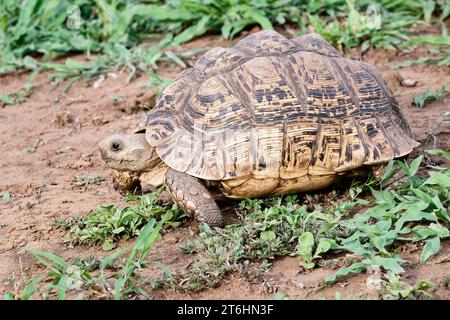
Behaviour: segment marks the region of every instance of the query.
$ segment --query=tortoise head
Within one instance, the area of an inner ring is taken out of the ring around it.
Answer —
[[[98,145],[102,157],[108,166],[115,170],[122,171],[142,172],[151,170],[160,160],[154,148],[147,141],[144,133],[137,133],[124,135],[118,134],[110,136],[101,141]]]

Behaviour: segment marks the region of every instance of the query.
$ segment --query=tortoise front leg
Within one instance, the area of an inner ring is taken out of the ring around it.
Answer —
[[[178,206],[182,208],[187,213],[194,216],[199,222],[203,222],[212,227],[222,227],[224,224],[223,216],[218,206],[211,196],[209,192],[204,185],[202,185],[198,179],[187,174],[169,168],[165,176],[165,182],[166,188]]]
[[[126,196],[130,193],[135,194],[141,194],[141,187],[139,177],[141,173],[137,173],[130,171],[119,171],[113,169],[112,172],[113,180],[113,184],[114,190],[118,191],[121,195]]]

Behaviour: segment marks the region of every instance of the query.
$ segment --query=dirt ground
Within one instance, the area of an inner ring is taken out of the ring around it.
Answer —
[[[0,201],[0,294],[12,290],[12,285],[5,280],[12,279],[19,280],[26,276],[34,277],[42,272],[33,256],[26,251],[27,247],[50,251],[66,259],[93,255],[99,257],[106,255],[100,247],[84,246],[69,247],[65,241],[65,231],[51,226],[54,219],[66,219],[72,216],[85,215],[101,204],[123,204],[122,197],[113,190],[110,173],[101,160],[96,144],[103,138],[113,133],[127,133],[140,119],[146,110],[135,106],[153,102],[154,91],[140,87],[147,82],[146,77],[140,77],[126,85],[127,71],[110,74],[97,87],[84,82],[77,83],[65,94],[64,89],[68,81],[54,88],[46,72],[37,76],[33,93],[27,103],[0,108],[0,192],[10,192],[10,201]],[[320,280],[334,271],[330,268],[321,267],[307,273],[299,272],[298,258],[285,257],[275,261],[271,269],[257,281],[249,281],[234,274],[223,281],[220,287],[193,294],[183,294],[165,290],[154,292],[154,299],[263,299],[273,297],[275,292],[287,294],[291,299],[302,298],[315,299],[323,297],[333,299],[337,290],[344,297],[355,295],[366,297],[375,297],[377,292],[370,291],[366,285],[367,274],[362,274],[320,291],[314,289]],[[428,87],[435,91],[443,85],[450,89],[450,70],[448,66],[419,65],[408,68],[392,69],[393,65],[428,54],[424,48],[414,52],[402,54],[380,50],[370,50],[362,59],[372,64],[382,73],[396,95],[412,129],[413,139],[424,141],[432,129],[436,138],[436,147],[450,152],[450,126],[448,122],[436,127],[450,107],[449,102],[435,101],[421,109],[411,106],[412,95],[422,93]],[[407,246],[401,255],[411,262],[403,279],[412,283],[419,279],[430,280],[439,286],[434,293],[437,298],[450,299],[450,290],[444,287],[441,280],[450,274],[450,242],[443,242],[443,249],[425,265],[419,265],[418,261],[421,247]],[[150,258],[158,259],[173,269],[184,265],[193,258],[182,253],[178,246],[195,234],[193,226],[186,225],[165,235],[156,244]],[[0,77],[0,94],[9,94],[21,88],[28,78],[28,74],[16,74]],[[183,49],[210,46],[228,46],[232,44],[209,35],[184,45]],[[89,176],[105,178],[100,184],[79,188],[72,183],[74,176]],[[174,78],[182,69],[171,65],[163,65],[159,73],[165,78]],[[399,80],[407,78],[418,80],[416,87],[402,87]],[[357,51],[349,53],[354,58],[360,58]],[[82,56],[72,58],[83,60]]]

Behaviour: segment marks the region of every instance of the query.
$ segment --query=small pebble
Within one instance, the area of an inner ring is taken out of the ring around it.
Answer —
[[[401,86],[406,87],[415,87],[417,83],[417,80],[412,79],[410,78],[406,78],[401,81]]]

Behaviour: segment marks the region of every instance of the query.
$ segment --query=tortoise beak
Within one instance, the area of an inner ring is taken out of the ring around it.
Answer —
[[[108,159],[106,149],[106,145],[105,140],[107,139],[102,140],[99,144],[98,142],[98,148],[100,152],[102,158],[105,162]]]
[[[103,160],[106,161],[107,159],[107,155],[105,151],[99,146],[98,148],[99,148],[100,153]]]

